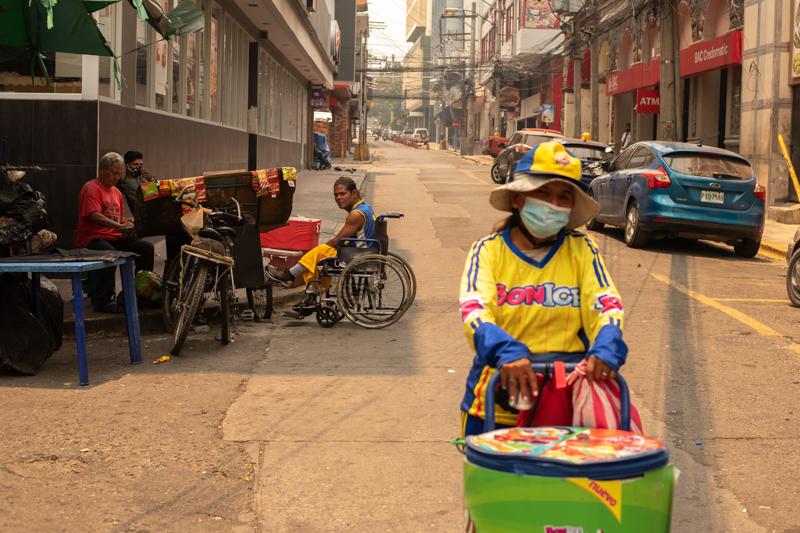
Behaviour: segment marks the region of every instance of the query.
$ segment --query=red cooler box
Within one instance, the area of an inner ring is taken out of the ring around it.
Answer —
[[[321,220],[301,217],[292,217],[288,219],[287,225],[268,232],[260,234],[260,243],[262,248],[291,251],[307,251],[318,245],[321,225]]]

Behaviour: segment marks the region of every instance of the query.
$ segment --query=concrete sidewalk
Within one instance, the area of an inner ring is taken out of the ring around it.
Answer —
[[[322,219],[320,242],[324,242],[334,235],[343,221],[342,213],[333,201],[332,188],[336,179],[341,176],[349,176],[355,180],[360,189],[365,186],[367,171],[362,167],[371,162],[359,162],[335,160],[332,168],[325,171],[303,170],[298,173],[297,188],[293,201],[292,216],[303,216]],[[94,312],[90,299],[85,296],[84,301],[87,334],[93,336],[126,336],[125,314],[106,314]],[[64,331],[67,336],[74,336],[74,316],[72,306],[72,291],[70,279],[52,279],[53,283],[57,286],[65,305],[65,324]],[[161,309],[139,308],[140,328],[143,334],[163,332]],[[166,255],[164,237],[152,237],[147,239],[154,244],[155,250],[154,268],[156,273],[163,274]],[[285,290],[278,288],[275,292],[274,306],[279,307],[297,298],[298,290]],[[245,289],[238,291],[239,301],[246,303]],[[116,292],[121,291],[121,282],[117,273]],[[343,170],[336,171],[337,166]]]

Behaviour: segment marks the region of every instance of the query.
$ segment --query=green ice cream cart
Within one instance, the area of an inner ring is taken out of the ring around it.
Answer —
[[[485,433],[467,437],[464,472],[466,532],[471,533],[608,533],[612,532],[659,533],[669,531],[675,470],[668,462],[668,454],[664,445],[655,439],[621,430],[568,427],[510,428],[494,430],[494,393],[499,372],[495,372],[488,386]],[[629,394],[623,379],[618,377],[622,396],[622,428],[630,428]],[[534,364],[536,372],[548,371],[542,364]]]

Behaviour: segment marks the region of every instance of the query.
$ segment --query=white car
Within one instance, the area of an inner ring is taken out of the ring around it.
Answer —
[[[413,130],[403,130],[401,137],[402,140],[411,140],[413,137]]]
[[[416,128],[413,133],[413,139],[417,142],[424,143],[428,143],[428,130],[425,128]]]

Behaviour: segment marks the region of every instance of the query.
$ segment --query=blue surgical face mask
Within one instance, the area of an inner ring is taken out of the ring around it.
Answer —
[[[554,236],[566,226],[569,220],[571,208],[558,207],[548,202],[528,197],[525,201],[524,205],[520,211],[520,216],[527,230],[535,237],[542,239]]]

